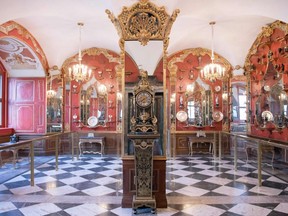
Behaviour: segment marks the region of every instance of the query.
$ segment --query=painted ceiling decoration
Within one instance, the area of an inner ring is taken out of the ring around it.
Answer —
[[[46,76],[48,69],[48,63],[45,54],[36,40],[26,29],[17,23],[13,21],[9,21],[0,26],[0,60],[4,66],[8,73],[10,77],[42,77]],[[20,69],[22,71],[19,73]]]
[[[1,39],[0,40],[0,55],[1,61],[3,61],[8,71],[15,70],[24,69],[29,69],[33,70],[37,69],[38,62],[32,52],[30,52],[29,48],[25,45],[19,41],[16,40],[12,38],[3,38]]]

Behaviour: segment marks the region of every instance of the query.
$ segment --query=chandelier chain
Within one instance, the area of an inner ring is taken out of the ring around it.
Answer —
[[[91,73],[91,71],[86,65],[82,64],[82,46],[81,48],[82,40],[82,32],[81,30],[84,25],[84,23],[78,22],[77,24],[79,27],[79,42],[78,59],[78,64],[74,65],[73,64],[73,68],[69,68],[69,74],[72,80],[76,80],[78,82],[86,81],[90,79]]]
[[[215,57],[214,54],[214,25],[217,23],[213,21],[213,22],[208,23],[211,25],[212,34],[211,47],[211,63],[206,65],[201,71],[201,74],[203,78],[212,82],[214,82],[218,79],[220,79],[224,76],[225,70],[226,69],[219,64],[215,63],[214,62]]]

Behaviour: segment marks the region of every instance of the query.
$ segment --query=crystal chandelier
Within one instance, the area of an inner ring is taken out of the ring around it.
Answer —
[[[91,75],[91,69],[89,69],[89,71],[87,66],[82,64],[82,60],[81,45],[81,27],[85,26],[84,25],[84,23],[80,23],[80,22],[78,23],[79,29],[79,47],[78,60],[78,64],[72,66],[74,67],[70,68],[69,69],[69,76],[70,76],[72,80],[76,80],[77,82],[88,81]]]
[[[51,76],[50,85],[50,89],[48,90],[46,94],[47,94],[47,98],[50,98],[48,99],[55,97],[56,93],[57,92],[53,90],[52,87],[52,74]]]
[[[203,78],[212,82],[214,82],[218,79],[222,79],[225,74],[225,68],[220,65],[216,63],[214,63],[214,28],[213,28],[216,23],[217,22],[210,22],[209,24],[211,25],[212,29],[212,48],[211,59],[211,63],[207,65],[201,70],[201,74]]]

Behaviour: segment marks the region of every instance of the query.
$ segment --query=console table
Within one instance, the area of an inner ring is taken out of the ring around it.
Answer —
[[[7,147],[8,147],[10,148],[2,149],[0,151],[0,168],[3,164],[1,153],[3,151],[12,151],[13,155],[13,165],[15,169],[16,167],[16,163],[18,159],[18,151],[21,149],[29,148],[29,146],[30,144],[14,146],[12,144],[16,144],[15,143],[8,142],[2,143],[1,142],[0,146]],[[12,145],[11,147],[8,146]]]
[[[214,137],[201,137],[193,136],[189,136],[188,139],[188,145],[189,151],[188,155],[193,155],[193,144],[200,143],[210,143],[209,149],[209,153],[213,154],[214,153],[216,152],[214,151],[215,145],[215,141]]]
[[[90,153],[97,154],[101,154],[101,157],[104,153],[105,141],[105,137],[80,137],[79,140],[79,152],[80,156],[84,153]],[[99,144],[101,148],[100,147],[100,152],[98,151],[82,151],[83,144],[85,144],[86,143],[95,144]]]

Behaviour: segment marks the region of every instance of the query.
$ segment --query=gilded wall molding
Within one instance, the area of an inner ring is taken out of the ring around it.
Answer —
[[[251,66],[250,60],[251,56],[256,54],[259,46],[260,45],[263,38],[269,38],[273,33],[275,29],[279,29],[283,31],[287,36],[288,32],[288,24],[278,20],[264,27],[262,27],[262,30],[258,35],[256,39],[249,50],[248,54],[245,59],[245,61],[244,68],[246,72],[250,73],[252,69]]]
[[[110,52],[110,51],[106,49],[102,48],[97,48],[93,47],[93,48],[83,50],[82,53],[82,57],[86,55],[86,54],[90,56],[94,56],[102,54],[110,61],[108,62],[115,62],[119,64],[115,66],[115,69],[116,73],[120,70],[122,69],[118,66],[121,65],[121,60],[119,56],[114,56],[108,52]],[[68,73],[68,70],[69,66],[73,63],[78,63],[78,54],[75,54],[75,55],[65,60],[63,64],[62,63],[62,67],[65,73]]]
[[[180,62],[184,62],[184,60],[187,56],[191,54],[195,56],[203,56],[207,55],[211,57],[211,50],[203,48],[190,48],[192,49],[188,49],[180,51],[172,55],[174,56],[173,58],[169,60],[168,65],[168,69],[172,77],[176,76],[178,68],[176,64],[174,63]],[[227,72],[227,76],[231,74],[228,72],[230,72],[232,68],[232,65],[229,63],[230,62],[220,55],[216,53],[214,53],[214,58],[215,58],[214,62],[222,64]],[[181,52],[180,56],[176,55]]]
[[[43,51],[39,44],[29,31],[19,24],[13,21],[8,21],[0,26],[0,32],[1,32],[5,35],[13,37],[18,39],[19,40],[20,40],[28,46],[30,46],[27,42],[29,39],[34,47],[31,47],[32,50],[39,55],[40,59],[39,57],[40,62],[41,62],[46,74],[48,73],[48,68],[49,68],[46,56]],[[22,36],[23,38],[14,37],[17,35],[10,35],[11,31],[15,30],[16,29],[18,34]],[[1,34],[0,36],[1,38]]]
[[[242,82],[246,82],[247,81],[247,77],[244,75],[236,75],[238,76],[234,76],[231,78],[231,82],[238,82],[236,81]]]
[[[164,7],[159,7],[152,3],[146,0],[142,0],[134,4],[130,7],[123,7],[122,12],[118,15],[118,19],[114,16],[112,12],[107,9],[106,12],[111,21],[114,25],[120,37],[127,41],[132,40],[138,40],[141,44],[145,46],[151,40],[163,40],[169,36],[172,26],[176,18],[180,11],[178,9],[173,12],[171,16],[169,16]]]

